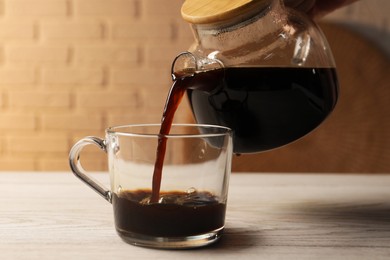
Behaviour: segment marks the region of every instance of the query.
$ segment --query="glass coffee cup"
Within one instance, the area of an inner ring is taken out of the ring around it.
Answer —
[[[155,191],[153,176],[158,142],[163,137],[159,134],[160,124],[144,124],[113,127],[107,129],[105,139],[97,137],[85,137],[75,144],[71,150],[69,157],[71,168],[74,174],[113,205],[115,225],[118,234],[125,242],[135,245],[158,248],[189,248],[205,246],[215,242],[219,239],[224,228],[229,179],[231,168],[232,146],[231,130],[225,127],[207,125],[185,124],[173,124],[169,135],[162,136],[167,140],[166,152],[159,189]],[[107,153],[110,179],[110,189],[99,183],[81,167],[80,158],[82,149],[88,145],[95,145]],[[152,200],[153,196],[157,196],[157,201]]]

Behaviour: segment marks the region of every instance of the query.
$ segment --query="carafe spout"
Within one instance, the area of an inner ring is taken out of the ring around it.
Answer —
[[[199,57],[191,52],[186,51],[178,54],[174,59],[171,67],[171,71],[172,79],[175,80],[179,77],[191,77],[198,73],[218,69],[224,68],[223,63],[219,60],[213,57],[207,56],[209,57]]]

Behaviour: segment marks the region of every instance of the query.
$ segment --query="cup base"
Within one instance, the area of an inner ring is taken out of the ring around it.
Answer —
[[[137,246],[153,248],[168,249],[187,249],[192,248],[203,247],[211,244],[217,242],[220,238],[222,234],[224,227],[206,233],[193,236],[175,237],[156,237],[148,236],[117,229],[117,232],[121,239],[127,243]]]

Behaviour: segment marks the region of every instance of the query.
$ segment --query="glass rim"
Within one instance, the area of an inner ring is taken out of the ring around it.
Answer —
[[[133,129],[139,127],[146,127],[150,128],[155,127],[160,127],[162,123],[142,123],[140,124],[130,124],[114,126],[109,127],[105,130],[106,134],[111,134],[120,136],[139,137],[156,137],[177,138],[191,138],[214,137],[232,135],[232,130],[228,127],[219,125],[207,124],[185,123],[176,123],[172,124],[172,129],[175,128],[182,127],[201,128],[205,129],[210,128],[218,130],[220,132],[210,133],[171,133],[167,135],[161,135],[158,131],[155,133],[145,133],[126,131],[122,131],[127,128],[128,130]]]

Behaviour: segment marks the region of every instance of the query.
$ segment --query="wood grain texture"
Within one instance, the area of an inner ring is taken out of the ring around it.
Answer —
[[[195,0],[186,0],[183,4],[181,11],[182,16],[184,20],[191,23],[198,24],[210,24],[224,21],[232,18],[236,18],[245,15],[252,14],[270,3],[266,0],[246,0],[224,1]]]
[[[0,178],[0,188],[2,192],[0,212],[0,258],[4,260],[13,259],[199,259],[390,259],[390,175],[315,175],[293,174],[232,174],[225,232],[221,241],[213,246],[197,250],[183,250],[175,251],[146,249],[125,244],[115,233],[111,205],[69,173],[1,173]],[[107,182],[107,175],[98,173],[95,177],[103,182]]]

